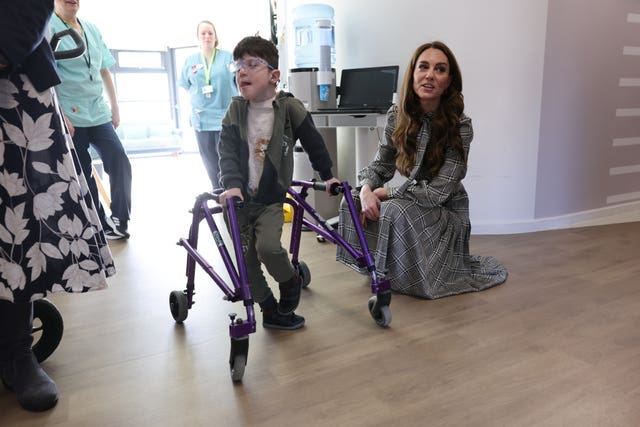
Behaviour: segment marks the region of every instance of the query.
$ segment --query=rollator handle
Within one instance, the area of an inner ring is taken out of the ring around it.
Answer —
[[[343,190],[343,186],[339,183],[335,182],[331,185],[330,189],[330,193],[335,196],[336,195],[340,194]]]
[[[233,204],[234,208],[241,208],[244,204],[243,200],[236,196],[235,196],[228,198],[226,201],[227,205],[232,204]],[[219,195],[214,195],[214,199],[216,203],[220,204],[219,197]]]
[[[71,59],[84,55],[86,48],[84,41],[77,31],[71,28],[68,28],[64,30],[53,34],[50,43],[52,49],[54,53],[54,59],[59,60]],[[67,36],[70,36],[76,44],[76,47],[72,49],[61,51],[56,50],[62,38]]]
[[[312,184],[312,188],[315,190],[322,191],[326,191],[326,182],[322,181],[313,181]],[[331,186],[330,190],[329,190],[331,194],[335,196],[336,195],[340,194],[342,192],[342,188],[341,184],[337,183],[334,182]]]

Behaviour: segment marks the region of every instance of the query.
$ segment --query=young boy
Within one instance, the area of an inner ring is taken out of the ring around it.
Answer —
[[[225,191],[220,195],[220,204],[234,195],[244,201],[238,215],[245,255],[246,265],[253,299],[260,305],[263,313],[263,327],[277,329],[298,329],[304,325],[305,319],[294,313],[300,300],[301,280],[281,243],[282,228],[284,223],[283,202],[292,179],[294,143],[299,139],[309,157],[313,167],[328,185],[339,181],[331,174],[332,162],[323,140],[302,103],[291,94],[277,90],[280,74],[278,68],[279,57],[276,45],[262,37],[250,36],[240,41],[234,49],[232,66],[241,97],[234,97],[223,120],[219,148],[221,183]],[[279,283],[280,301],[276,300],[267,283],[261,268],[263,263],[268,272]]]

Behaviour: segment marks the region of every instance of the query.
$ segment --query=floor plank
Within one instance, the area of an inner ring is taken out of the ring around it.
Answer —
[[[53,410],[37,415],[19,409],[12,393],[0,388],[0,426],[271,426],[281,424],[313,426],[608,426],[634,426],[640,418],[640,280],[640,222],[502,236],[472,236],[472,253],[496,256],[509,268],[510,277],[505,284],[487,291],[431,301],[394,295],[391,305],[393,320],[389,328],[376,327],[368,313],[369,280],[336,262],[334,246],[318,243],[311,233],[303,233],[302,257],[311,270],[312,284],[304,292],[299,312],[308,319],[303,331],[277,332],[261,329],[251,336],[249,359],[242,385],[233,384],[228,373],[228,312],[243,312],[242,306],[223,301],[220,292],[202,272],[198,272],[196,303],[183,325],[176,325],[168,311],[168,292],[184,288],[185,251],[174,243],[187,232],[193,197],[206,189],[206,178],[196,155],[184,155],[176,158],[134,159],[134,215],[131,241],[111,243],[118,270],[107,290],[83,295],[56,295],[51,298],[63,314],[66,331],[61,345],[43,365],[60,386],[61,400]],[[204,233],[200,248],[215,260],[212,239]]]

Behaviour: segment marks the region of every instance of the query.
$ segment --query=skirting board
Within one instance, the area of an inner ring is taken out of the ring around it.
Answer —
[[[557,229],[572,228],[620,223],[640,221],[640,201],[621,204],[560,216],[503,223],[475,222],[472,223],[472,234],[514,234]]]

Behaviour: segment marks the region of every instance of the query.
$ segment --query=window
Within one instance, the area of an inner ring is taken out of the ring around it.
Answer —
[[[175,92],[172,88],[176,85],[171,72],[172,68],[168,60],[169,54],[165,51],[150,51],[116,50],[112,52],[117,61],[112,70],[120,108],[121,124],[118,131],[124,146],[128,153],[167,151],[181,151],[181,141],[176,131],[176,115],[173,108]]]

